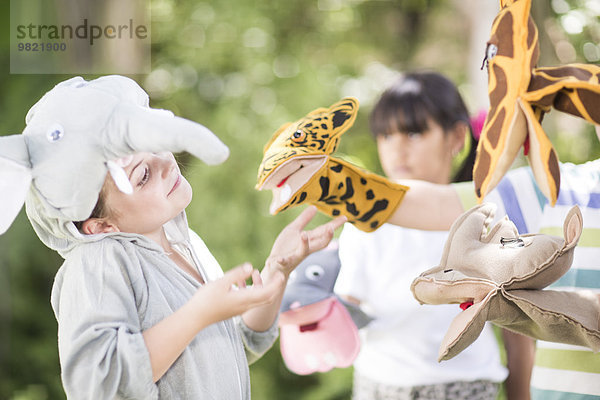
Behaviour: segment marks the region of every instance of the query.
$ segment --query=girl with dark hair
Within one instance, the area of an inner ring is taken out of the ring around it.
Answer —
[[[452,360],[437,363],[437,350],[447,327],[460,310],[456,305],[421,306],[413,298],[409,288],[415,276],[439,263],[447,235],[447,231],[424,231],[385,224],[375,232],[365,233],[346,223],[340,238],[340,255],[342,266],[335,289],[338,294],[361,305],[375,319],[363,330],[361,351],[354,364],[353,400],[438,399],[495,399],[501,382],[507,377],[507,369],[501,364],[498,345],[491,327],[487,327],[475,343]],[[432,72],[407,73],[383,93],[372,112],[370,120],[371,130],[375,138],[383,171],[390,179],[417,179],[444,185],[454,182],[471,180],[476,144],[467,109],[455,85],[442,75]]]
[[[370,119],[370,128],[377,142],[383,168],[388,177],[396,179],[421,179],[437,183],[463,182],[472,180],[472,171],[476,153],[478,132],[474,134],[468,110],[456,86],[442,75],[432,72],[408,73],[384,92],[372,112]],[[456,170],[452,177],[451,170]]]

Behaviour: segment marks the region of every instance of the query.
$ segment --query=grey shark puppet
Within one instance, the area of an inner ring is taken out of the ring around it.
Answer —
[[[107,76],[91,81],[76,77],[60,83],[42,97],[28,112],[24,132],[0,138],[0,234],[8,229],[25,202],[28,217],[41,241],[59,253],[65,260],[56,276],[51,297],[52,306],[59,324],[58,341],[63,384],[68,398],[202,398],[207,393],[219,393],[221,398],[250,399],[248,363],[268,349],[277,338],[277,325],[261,333],[252,331],[239,319],[231,319],[211,325],[200,332],[163,377],[154,384],[150,361],[142,333],[183,305],[197,290],[200,284],[178,268],[157,244],[141,235],[120,232],[90,235],[80,233],[73,222],[87,219],[91,215],[108,172],[121,192],[129,193],[132,189],[121,165],[131,154],[141,152],[188,152],[209,164],[219,164],[228,158],[228,148],[209,130],[200,124],[175,116],[171,112],[150,108],[148,95],[131,79],[120,76]],[[217,279],[224,273],[199,237],[189,230],[184,211],[164,226],[168,238],[177,249],[189,254],[206,282]]]
[[[282,357],[289,370],[300,375],[306,375],[316,372],[326,372],[336,367],[341,368],[349,367],[357,356],[360,348],[358,329],[369,323],[372,319],[356,306],[343,300],[334,294],[334,286],[341,267],[337,242],[332,242],[328,247],[310,255],[298,265],[291,275],[285,291],[280,310],[280,346]]]

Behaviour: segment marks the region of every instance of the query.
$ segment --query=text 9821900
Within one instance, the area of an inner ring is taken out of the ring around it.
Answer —
[[[34,52],[55,52],[66,51],[67,47],[66,42],[56,42],[52,43],[48,42],[21,42],[17,44],[17,51]]]

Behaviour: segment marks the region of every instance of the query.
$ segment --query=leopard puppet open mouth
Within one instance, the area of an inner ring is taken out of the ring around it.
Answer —
[[[324,166],[327,160],[327,156],[323,155],[296,157],[289,160],[277,167],[258,189],[261,190],[272,190],[273,198],[269,210],[271,214],[275,214],[283,205],[309,181],[312,176]]]

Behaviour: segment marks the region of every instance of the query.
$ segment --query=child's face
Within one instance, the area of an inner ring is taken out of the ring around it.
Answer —
[[[133,194],[126,194],[120,191],[110,179],[107,180],[108,187],[104,198],[106,206],[110,213],[108,217],[109,222],[117,227],[118,231],[143,234],[151,234],[160,229],[162,225],[176,216],[190,203],[192,196],[192,189],[188,182],[181,174],[175,159],[171,153],[139,153],[134,155],[132,161],[124,168],[133,188]]]
[[[377,144],[380,160],[383,170],[387,176],[393,179],[416,179],[445,184],[450,182],[451,166],[453,154],[460,150],[461,143],[457,142],[457,135],[450,133],[446,134],[440,125],[428,119],[428,129],[420,133],[405,133],[395,132],[390,134],[377,136]]]

